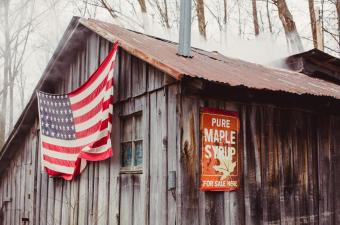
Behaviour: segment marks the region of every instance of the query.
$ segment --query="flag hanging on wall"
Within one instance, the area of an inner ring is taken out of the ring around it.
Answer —
[[[86,167],[86,161],[95,161],[104,160],[112,156],[112,151],[110,136],[112,124],[113,85],[113,78],[115,61],[118,44],[116,41],[112,49],[99,67],[82,86],[67,94],[58,95],[41,92],[37,92],[38,103],[40,122],[40,133],[41,155],[42,165],[50,176],[58,176],[70,180],[81,172]]]

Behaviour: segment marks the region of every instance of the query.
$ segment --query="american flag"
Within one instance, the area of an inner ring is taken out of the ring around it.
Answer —
[[[103,62],[99,67],[82,86],[68,94],[57,95],[41,92],[37,92],[38,103],[40,122],[42,165],[49,175],[62,177],[67,180],[71,180],[75,176],[79,174],[86,166],[86,161],[96,161],[108,159],[112,154],[112,150],[110,137],[112,124],[113,80],[114,67],[118,43],[115,43],[113,48]]]

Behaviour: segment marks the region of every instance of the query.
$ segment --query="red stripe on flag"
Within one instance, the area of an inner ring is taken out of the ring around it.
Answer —
[[[109,54],[98,68],[83,85],[78,88],[70,93],[69,94],[70,97],[72,97],[76,96],[80,94],[90,86],[100,75],[108,65],[118,46],[119,45],[115,45],[113,49],[111,50]],[[110,69],[112,65],[111,63],[110,67]]]
[[[109,146],[108,150],[105,151],[100,153],[95,153],[81,152],[80,155],[81,158],[91,161],[104,160],[110,157],[111,157],[112,153],[112,148],[110,147]]]
[[[95,116],[95,115],[101,111],[103,111],[108,108],[111,102],[113,102],[113,97],[111,94],[110,99],[109,99],[103,102],[101,102],[88,112],[82,115],[83,116],[75,117],[74,120],[75,124],[79,124],[84,122],[90,119]]]
[[[66,174],[59,172],[55,171],[46,167],[45,168],[46,174],[47,172],[50,176],[55,177],[61,177],[66,180],[73,180],[71,179],[75,176],[70,174]]]
[[[76,137],[78,138],[82,138],[91,135],[96,132],[99,131],[101,131],[107,128],[108,126],[108,122],[111,121],[112,121],[112,114],[110,113],[108,118],[102,121],[99,121],[95,124],[93,126],[81,131],[76,132]]]
[[[94,99],[102,92],[104,87],[106,87],[106,86],[108,82],[106,77],[98,86],[92,93],[85,97],[81,100],[80,101],[75,103],[71,105],[71,109],[73,110],[77,110],[83,107],[88,104]]]
[[[49,162],[55,164],[67,167],[75,167],[75,161],[67,160],[60,159],[52,157],[45,155],[43,155],[43,158],[44,160]]]
[[[73,147],[65,147],[51,144],[46,142],[42,142],[42,144],[43,148],[54,151],[64,153],[72,154],[76,154],[80,152],[85,146]]]

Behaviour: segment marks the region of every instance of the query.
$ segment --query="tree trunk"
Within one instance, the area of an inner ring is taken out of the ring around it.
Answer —
[[[164,17],[165,23],[167,28],[170,29],[170,26],[168,14],[168,9],[167,0],[164,0],[164,8],[165,6],[164,13]]]
[[[267,18],[268,22],[269,30],[271,34],[273,33],[271,20],[270,16],[269,7],[269,0],[266,0],[266,6]]]
[[[338,36],[339,34],[338,39],[338,45],[340,49],[340,0],[337,0],[336,3],[337,17],[338,25],[337,23],[338,27]]]
[[[10,99],[9,104],[9,127],[8,125],[9,131],[11,131],[13,127],[13,123],[14,117],[13,118],[14,112],[14,104],[13,106],[14,100],[14,80],[11,79],[9,83],[9,101]]]
[[[309,8],[310,17],[311,25],[312,36],[313,40],[313,44],[314,48],[317,48],[318,46],[317,34],[316,27],[316,19],[314,5],[314,0],[308,0]]]
[[[275,2],[277,6],[280,19],[284,29],[287,41],[289,46],[288,47],[292,53],[300,52],[303,51],[303,48],[301,40],[299,35],[297,31],[296,25],[294,21],[293,17],[290,11],[289,10],[285,0],[276,0]]]
[[[4,18],[4,41],[5,39],[4,47],[4,69],[3,86],[2,103],[1,107],[0,122],[0,147],[2,147],[5,141],[6,129],[7,106],[8,90],[9,75],[10,69],[11,51],[10,47],[9,22],[9,0],[4,0],[3,2]]]
[[[164,5],[164,11],[161,5],[158,0],[155,0],[155,3],[161,17],[162,23],[162,24],[165,28],[170,29],[170,25],[168,15],[168,11],[167,0],[165,0],[163,1]]]
[[[223,20],[225,27],[227,23],[227,18],[228,20],[227,15],[228,15],[227,12],[227,0],[224,0],[224,20]]]
[[[138,0],[142,13],[147,13],[147,10],[145,0]]]
[[[198,26],[200,35],[204,37],[206,40],[206,27],[205,23],[204,6],[204,0],[197,0],[196,8],[198,21]]]
[[[258,36],[259,34],[259,27],[258,20],[257,11],[257,7],[256,0],[252,0],[252,6],[253,18],[254,28],[255,36]]]

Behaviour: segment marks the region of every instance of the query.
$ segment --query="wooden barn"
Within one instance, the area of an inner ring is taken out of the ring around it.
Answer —
[[[329,80],[315,77],[294,71],[274,69],[226,57],[216,52],[210,52],[191,48],[192,59],[177,55],[177,44],[121,28],[111,24],[89,19],[73,18],[36,88],[49,93],[67,93],[81,85],[105,57],[114,41],[120,41],[115,73],[115,96],[112,133],[113,157],[104,161],[89,163],[84,171],[72,181],[49,177],[41,168],[39,141],[38,108],[35,93],[31,98],[0,153],[0,223],[4,225],[31,224],[54,225],[90,225],[94,224],[131,225],[215,225],[302,224],[340,224],[340,86]],[[237,136],[230,142],[237,142],[237,167],[236,188],[232,191],[216,191],[202,190],[203,149],[202,114],[206,108],[220,112],[231,112],[237,119]]]

